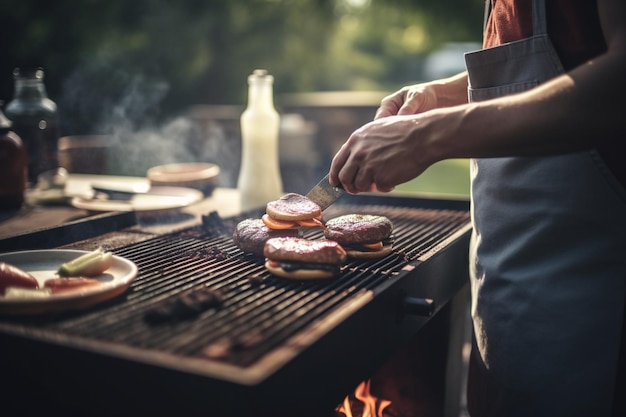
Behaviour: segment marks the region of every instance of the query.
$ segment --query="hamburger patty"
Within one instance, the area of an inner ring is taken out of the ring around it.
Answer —
[[[346,261],[346,252],[337,242],[328,240],[310,240],[302,238],[286,237],[270,238],[266,243],[264,249],[264,254],[266,258],[278,261],[287,261],[311,263],[332,264],[340,264]]]
[[[324,234],[327,239],[332,240],[344,245],[359,243],[371,243],[381,241],[390,237],[393,227],[392,222],[386,217],[377,215],[361,214],[347,214],[328,220],[325,224]]]
[[[264,246],[267,240],[273,237],[288,236],[298,237],[299,233],[297,229],[277,230],[270,229],[263,223],[261,219],[246,219],[238,223],[233,233],[233,238],[234,242],[242,251],[262,255]]]
[[[266,211],[268,215],[276,219],[283,220],[304,220],[314,218],[321,215],[321,209],[319,205],[306,197],[296,193],[287,193],[277,200],[268,202],[266,206]]]

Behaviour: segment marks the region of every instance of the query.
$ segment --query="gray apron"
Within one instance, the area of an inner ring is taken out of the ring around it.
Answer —
[[[470,265],[474,334],[473,367],[470,371],[468,404],[473,416],[608,416],[612,405],[626,288],[626,192],[594,150],[551,157],[524,157],[475,159],[471,161],[472,220],[474,227],[470,248]],[[547,34],[544,0],[533,0],[533,37],[466,54],[470,101],[485,100],[529,89],[564,72],[563,68]]]

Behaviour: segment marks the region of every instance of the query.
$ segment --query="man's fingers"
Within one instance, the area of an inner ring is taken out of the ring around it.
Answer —
[[[329,174],[329,181],[332,186],[336,186],[343,185],[339,177],[339,174],[346,162],[349,156],[349,152],[346,147],[346,144],[344,144],[332,159]]]

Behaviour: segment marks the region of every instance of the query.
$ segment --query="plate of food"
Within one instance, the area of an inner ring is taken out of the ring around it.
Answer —
[[[110,192],[95,192],[91,198],[87,198],[83,196],[75,196],[71,201],[71,205],[77,208],[89,211],[101,212],[114,211],[134,211],[147,213],[152,212],[160,212],[166,210],[170,210],[183,208],[200,201],[204,198],[204,194],[200,191],[195,189],[183,187],[161,187],[155,186],[144,192],[132,193],[124,192],[115,192],[116,190],[107,190]]]
[[[0,254],[0,314],[14,315],[53,312],[84,309],[123,294],[138,274],[138,267],[130,260],[99,248],[94,251],[70,250],[34,250],[14,252]]]

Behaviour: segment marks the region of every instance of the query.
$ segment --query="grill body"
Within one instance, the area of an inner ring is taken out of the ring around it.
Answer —
[[[467,250],[470,227],[467,201],[397,197],[345,196],[323,214],[325,218],[356,212],[386,215],[394,224],[394,253],[380,260],[350,261],[337,279],[305,282],[290,281],[271,276],[264,270],[263,260],[242,253],[233,245],[232,230],[244,217],[260,217],[260,211],[225,219],[209,213],[196,227],[156,234],[148,233],[139,225],[113,230],[95,230],[87,237],[58,247],[88,249],[101,246],[137,263],[140,273],[125,295],[85,311],[33,317],[0,317],[0,367],[12,382],[8,403],[19,409],[26,404],[33,414],[47,410],[51,406],[72,415],[124,415],[129,414],[247,416],[255,414],[315,416],[330,415],[337,404],[429,322],[435,320],[467,282]],[[207,309],[195,317],[152,324],[145,317],[152,307],[186,291],[209,287],[224,295],[221,306]],[[37,242],[48,242],[53,248],[55,229],[38,233]],[[7,244],[32,249],[31,236]],[[319,238],[320,231],[309,230],[306,237]],[[35,394],[38,401],[28,401]]]

